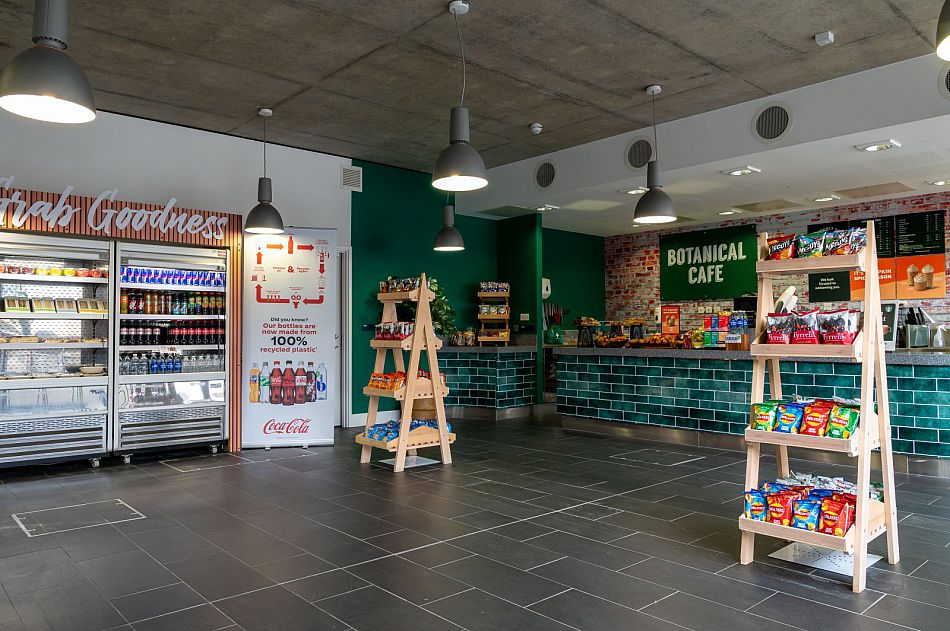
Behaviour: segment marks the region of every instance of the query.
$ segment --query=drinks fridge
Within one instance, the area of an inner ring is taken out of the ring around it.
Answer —
[[[228,251],[121,243],[117,246],[115,300],[118,307],[113,334],[118,341],[113,367],[116,376],[115,451],[126,456],[142,449],[193,444],[209,444],[214,449],[227,438],[228,353],[226,343],[229,319],[227,311],[230,282]]]

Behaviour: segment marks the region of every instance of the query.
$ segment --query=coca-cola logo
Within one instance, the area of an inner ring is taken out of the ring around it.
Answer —
[[[310,419],[296,418],[288,421],[278,421],[274,419],[269,420],[264,426],[263,431],[264,435],[279,434],[305,434],[309,432]]]

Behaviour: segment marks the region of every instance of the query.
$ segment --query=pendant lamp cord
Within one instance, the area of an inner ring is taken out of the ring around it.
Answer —
[[[461,90],[460,107],[464,106],[464,102],[466,87],[466,68],[464,48],[457,14],[453,13],[460,49],[460,53],[462,73]]]
[[[262,115],[263,125],[263,168],[264,176],[266,179],[267,173],[267,168],[266,145],[266,125],[267,117]]]
[[[654,130],[654,149],[656,156],[657,162],[659,158],[659,148],[657,138],[656,114],[655,105],[655,94],[651,96],[652,102],[653,132]]]

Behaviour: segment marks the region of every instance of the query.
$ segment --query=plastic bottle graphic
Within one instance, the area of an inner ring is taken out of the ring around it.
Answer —
[[[292,406],[295,402],[295,374],[292,366],[292,362],[288,361],[282,375],[281,383],[282,385],[282,402],[284,406]]]
[[[258,403],[260,400],[260,376],[261,372],[257,363],[253,363],[250,371],[249,380],[249,403]]]
[[[264,362],[262,370],[259,379],[259,386],[260,392],[259,401],[262,403],[268,403],[270,400],[270,383],[269,362]]]
[[[294,244],[293,237],[291,234],[288,239],[288,247],[287,251],[289,255],[294,253]]]
[[[306,402],[306,392],[307,378],[303,363],[302,361],[298,361],[295,373],[295,377],[294,400],[295,404],[302,404]]]
[[[269,388],[270,396],[269,400],[271,404],[278,405],[282,404],[282,373],[279,367],[279,362],[275,360],[274,367],[270,375],[269,384]]]
[[[315,371],[313,362],[307,362],[306,380],[307,378],[306,387],[306,402],[312,402],[316,400],[316,380],[317,376]]]
[[[317,400],[326,400],[328,396],[327,367],[322,363],[317,367],[316,374],[316,396]]]

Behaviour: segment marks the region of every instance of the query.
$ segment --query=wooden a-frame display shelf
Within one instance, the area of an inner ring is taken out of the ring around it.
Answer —
[[[856,254],[775,261],[763,260],[767,252],[767,233],[759,234],[757,329],[757,338],[751,349],[753,365],[751,403],[763,402],[767,365],[771,399],[780,399],[782,395],[780,360],[786,358],[830,357],[861,363],[860,420],[856,432],[848,440],[747,429],[745,433],[748,453],[745,480],[745,490],[760,487],[759,468],[762,444],[771,444],[776,446],[778,477],[789,476],[788,447],[843,453],[857,459],[857,503],[854,524],[844,536],[835,536],[739,517],[741,536],[740,562],[745,565],[753,561],[755,535],[760,534],[790,541],[816,545],[854,555],[853,592],[862,592],[866,586],[867,550],[870,541],[886,532],[888,563],[898,564],[899,554],[893,460],[879,283],[872,280],[878,277],[875,231],[873,221],[867,221],[867,248]],[[767,344],[766,332],[767,316],[774,304],[773,278],[787,274],[802,274],[862,270],[866,273],[862,332],[853,345],[803,345]],[[869,498],[872,451],[880,447],[884,502]]]
[[[395,370],[406,373],[406,384],[395,391],[364,387],[363,392],[369,399],[366,429],[354,439],[362,446],[361,463],[370,463],[373,447],[396,453],[394,471],[403,472],[407,455],[415,455],[417,449],[439,445],[443,464],[452,463],[450,444],[455,441],[455,435],[448,432],[444,401],[449,389],[443,385],[436,352],[443,344],[435,335],[431,317],[430,304],[435,294],[428,288],[426,274],[421,274],[419,289],[406,292],[379,293],[378,298],[383,304],[382,323],[394,323],[398,321],[396,307],[399,302],[409,300],[417,303],[416,316],[413,335],[402,341],[373,340],[370,345],[376,352],[374,373],[385,373],[387,353],[392,353]],[[400,432],[398,437],[390,441],[376,440],[367,437],[366,431],[377,421],[380,397],[392,398],[400,402]],[[414,411],[420,413],[420,418],[436,418],[438,429],[422,427],[410,432]],[[422,352],[427,354],[431,379],[417,376]],[[410,351],[408,370],[403,355],[403,351]]]

